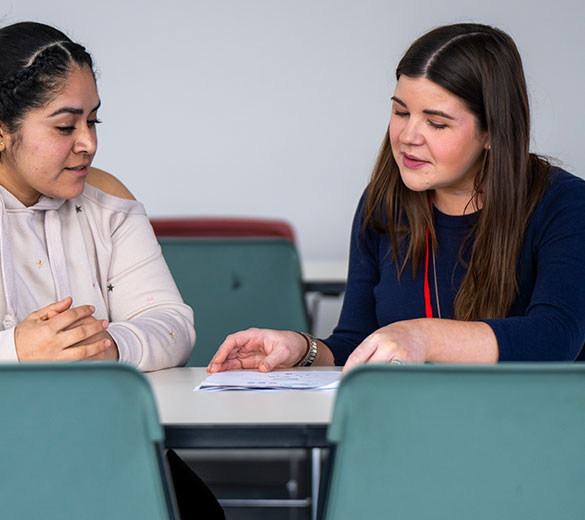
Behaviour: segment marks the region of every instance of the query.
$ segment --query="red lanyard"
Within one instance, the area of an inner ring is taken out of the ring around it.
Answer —
[[[425,270],[424,287],[425,309],[425,314],[427,318],[433,318],[433,313],[431,303],[430,293],[428,272],[429,264],[429,231],[427,225],[426,232],[426,249]]]
[[[425,270],[424,288],[425,308],[425,314],[427,318],[432,318],[433,316],[432,308],[431,303],[428,272],[429,264],[429,254],[430,250],[429,245],[429,230],[427,224],[426,229],[426,247]],[[432,212],[432,196],[433,194],[431,190],[429,193],[429,207]]]

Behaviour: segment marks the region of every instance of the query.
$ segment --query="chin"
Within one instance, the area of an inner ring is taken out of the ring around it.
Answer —
[[[59,190],[59,192],[51,196],[64,199],[71,199],[75,198],[79,196],[83,193],[85,186],[85,180],[83,183],[79,183],[74,186],[69,187],[66,189]]]
[[[426,179],[424,175],[412,175],[408,173],[403,174],[401,170],[401,178],[403,183],[409,190],[417,192],[421,192],[434,189],[434,187],[430,181]]]

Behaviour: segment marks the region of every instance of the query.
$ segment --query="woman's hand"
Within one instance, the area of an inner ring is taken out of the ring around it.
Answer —
[[[103,353],[113,346],[111,338],[102,336],[108,325],[107,321],[93,318],[94,307],[87,305],[71,308],[72,299],[68,297],[60,301],[52,304],[32,313],[15,327],[15,343],[17,355],[20,361],[72,361],[85,360]]]
[[[429,342],[425,341],[426,336],[420,326],[420,320],[407,320],[393,323],[377,330],[366,338],[352,353],[347,360],[343,370],[343,374],[358,365],[365,363],[386,363],[395,360],[404,363],[423,363],[427,358],[427,347]]]
[[[229,335],[221,345],[208,366],[208,372],[212,373],[229,370],[244,369],[257,369],[263,372],[268,372],[276,368],[289,368],[296,365],[303,357],[307,350],[307,342],[301,334],[295,332],[253,328]]]
[[[101,330],[100,332],[74,345],[76,346],[88,345],[97,341],[104,340],[110,340],[110,346],[103,351],[99,353],[87,358],[87,360],[119,360],[119,352],[115,342],[109,333],[105,330]],[[97,321],[93,316],[89,316],[78,321],[68,327],[68,330],[84,325],[90,325]]]
[[[394,360],[404,363],[421,363],[428,361],[435,363],[495,363],[500,359],[497,339],[491,327],[483,322],[469,322],[445,319],[421,318],[396,322],[376,330],[361,343],[348,358],[343,373],[362,363],[385,363]]]

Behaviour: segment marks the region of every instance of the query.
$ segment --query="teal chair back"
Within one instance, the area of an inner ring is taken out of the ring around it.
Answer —
[[[193,308],[197,335],[196,345],[188,362],[187,366],[206,366],[227,335],[239,330],[255,327],[308,331],[308,322],[303,291],[299,258],[294,244],[288,240],[275,238],[225,238],[159,237],[163,254],[185,302]]]
[[[175,518],[174,500],[167,486],[161,456],[163,436],[151,390],[145,377],[133,368],[117,363],[82,363],[78,364],[0,364],[0,519],[83,520],[126,519],[158,520]]]
[[[492,366],[363,366],[349,373],[341,382],[328,435],[330,441],[336,445],[325,516],[326,520],[387,519],[503,520],[580,519],[585,515],[585,448],[585,366],[569,364],[512,364]]]

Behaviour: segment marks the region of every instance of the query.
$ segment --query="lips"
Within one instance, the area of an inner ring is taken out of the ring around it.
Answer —
[[[419,168],[428,164],[430,164],[430,162],[421,159],[417,157],[403,152],[402,155],[402,162],[405,167],[410,168]]]
[[[88,174],[88,170],[90,163],[91,162],[86,162],[73,166],[64,168],[65,170],[70,172],[75,175],[81,176],[85,176]]]

